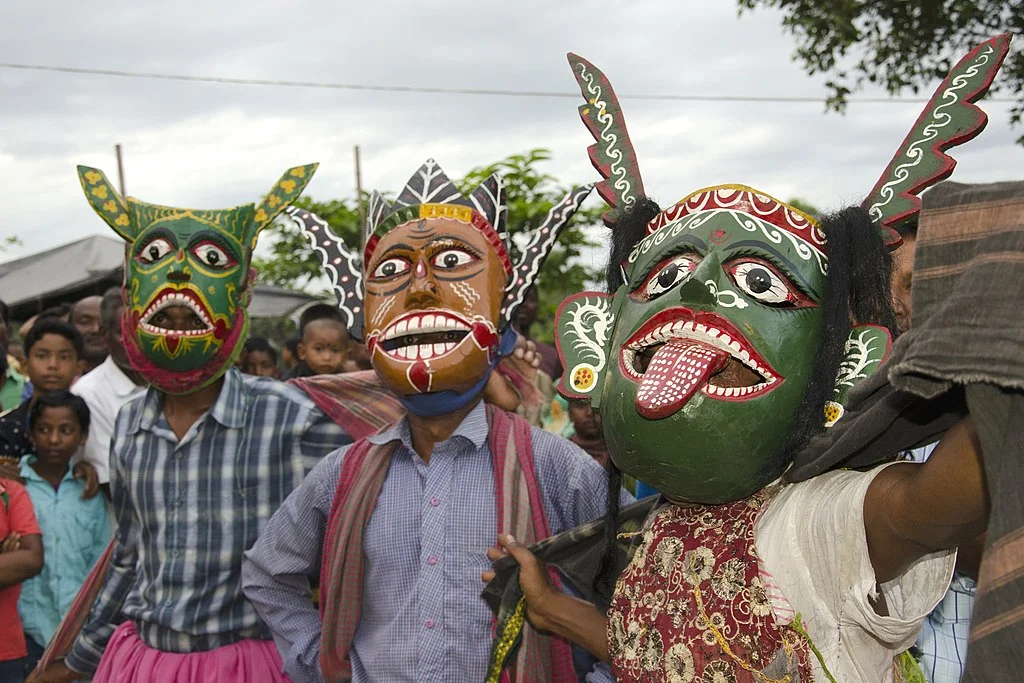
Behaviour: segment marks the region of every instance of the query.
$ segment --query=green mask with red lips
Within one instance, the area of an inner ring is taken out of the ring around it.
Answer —
[[[247,307],[254,273],[249,266],[259,232],[303,190],[316,168],[316,164],[290,169],[260,204],[221,210],[195,210],[160,206],[120,197],[99,170],[79,166],[79,176],[87,198],[100,216],[127,241],[124,297],[123,338],[131,364],[152,384],[166,393],[187,394],[209,385],[231,367],[242,349],[249,322]],[[171,307],[186,311],[188,322],[184,327],[170,322]]]
[[[725,186],[698,191],[659,215],[622,265],[626,282],[613,296],[588,292],[565,301],[558,317],[559,343],[566,366],[563,392],[590,398],[602,415],[609,452],[618,467],[677,499],[715,504],[745,497],[781,475],[785,462],[769,468],[789,434],[795,414],[810,380],[822,330],[821,302],[826,284],[827,263],[822,233],[811,218],[749,187]],[[600,353],[594,336],[578,332],[596,327],[607,329]]]
[[[613,293],[585,292],[566,299],[556,317],[556,338],[565,369],[558,391],[569,398],[586,398],[601,413],[609,454],[618,467],[678,501],[717,504],[746,498],[782,475],[795,454],[787,452],[797,424],[830,426],[841,418],[847,391],[879,367],[890,349],[888,331],[872,324],[852,325],[834,383],[832,401],[816,406],[821,379],[833,371],[817,357],[824,341],[826,312],[852,310],[853,299],[826,303],[830,281],[825,234],[811,217],[747,186],[729,185],[701,189],[653,217],[621,265],[624,284]],[[893,247],[900,243],[894,226],[914,219],[920,208],[920,191],[949,175],[954,163],[945,150],[974,136],[984,127],[985,117],[972,103],[987,90],[1009,48],[1009,34],[982,43],[957,63],[938,89],[862,206],[884,244]],[[570,54],[569,61],[586,102],[578,111],[597,143],[589,148],[591,160],[604,178],[595,188],[610,206],[604,220],[626,244],[635,237],[624,219],[646,195],[618,101],[605,75],[583,58]],[[799,410],[821,411],[825,414],[801,415]]]

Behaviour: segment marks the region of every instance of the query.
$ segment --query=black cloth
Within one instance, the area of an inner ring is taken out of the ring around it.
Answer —
[[[614,586],[595,586],[603,555],[605,520],[599,519],[542,540],[529,549],[549,567],[555,567],[581,598],[596,605],[604,612],[610,606]],[[517,627],[512,616],[523,597],[519,582],[519,565],[509,556],[494,562],[495,578],[485,586],[482,597],[495,613],[497,619],[495,639],[488,670],[492,669],[497,661],[512,662],[521,641],[521,627]],[[664,501],[658,496],[651,496],[620,510],[618,521],[618,545],[615,559],[615,577],[624,570],[640,542],[640,533],[647,518]],[[500,645],[505,638],[513,643],[507,652],[501,650]]]

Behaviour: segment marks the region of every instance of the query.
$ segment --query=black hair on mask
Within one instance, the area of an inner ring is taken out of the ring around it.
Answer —
[[[780,469],[816,434],[824,430],[824,405],[831,399],[840,365],[845,355],[845,343],[854,324],[875,324],[885,327],[895,336],[896,327],[890,292],[891,258],[867,212],[859,206],[845,208],[822,217],[821,226],[828,241],[828,284],[823,303],[823,335],[810,381],[796,413],[788,439],[776,459],[766,464],[766,468]]]
[[[632,208],[623,215],[613,229],[606,275],[608,292],[613,294],[624,283],[620,264],[627,258],[633,247],[646,236],[646,226],[660,211],[659,205],[647,197],[640,197],[635,203]],[[604,523],[604,546],[600,567],[595,577],[593,588],[597,593],[610,595],[618,578],[616,565],[619,504],[621,485],[621,472],[613,462],[609,462],[606,508]]]
[[[647,197],[639,197],[630,210],[626,212],[613,228],[608,264],[606,270],[607,291],[613,295],[623,283],[621,264],[629,255],[634,246],[640,242],[646,235],[646,226],[660,211],[658,204]]]

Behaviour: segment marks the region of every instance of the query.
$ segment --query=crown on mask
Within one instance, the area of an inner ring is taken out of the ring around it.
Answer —
[[[364,253],[364,263],[368,263],[381,237],[393,229],[410,221],[437,218],[450,218],[473,226],[488,238],[498,254],[508,275],[512,273],[511,243],[506,227],[507,210],[503,180],[497,172],[486,179],[466,198],[433,159],[428,159],[409,180],[395,201],[390,203],[376,191],[372,193],[368,207],[366,247]]]
[[[367,240],[361,264],[354,249],[350,249],[331,229],[328,223],[310,211],[293,207],[286,210],[286,216],[304,233],[332,283],[339,307],[348,321],[350,334],[361,339],[363,323],[363,269],[370,261],[381,236],[400,225],[419,219],[449,218],[471,225],[487,236],[501,259],[508,277],[497,328],[502,331],[514,317],[561,233],[593,188],[592,183],[574,188],[553,206],[543,221],[534,229],[523,234],[522,249],[513,262],[510,237],[506,229],[506,210],[504,187],[500,175],[492,174],[467,197],[461,194],[432,158],[424,163],[392,204],[375,191],[371,196],[367,222]]]

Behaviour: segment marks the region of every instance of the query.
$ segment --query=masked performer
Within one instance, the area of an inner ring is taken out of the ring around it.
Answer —
[[[326,235],[327,226],[305,211],[292,211],[336,253],[329,263],[351,259],[346,274],[334,279],[355,335],[362,328],[375,372],[407,409],[407,415],[382,432],[329,455],[286,502],[245,559],[244,589],[272,630],[287,671],[294,681],[366,681],[483,680],[487,667],[492,618],[479,593],[479,574],[489,566],[485,553],[496,531],[536,540],[600,515],[604,506],[605,472],[581,450],[481,401],[482,390],[500,358],[512,350],[517,335],[508,325],[560,231],[592,188],[574,189],[532,234],[520,258],[514,254],[505,228],[506,210],[500,176],[492,176],[465,198],[431,159],[420,168],[392,205],[376,195],[371,199],[365,252],[365,311],[362,280],[353,255]],[[530,631],[519,666],[524,681],[575,680],[568,643]],[[320,615],[309,601],[310,579],[320,573]]]
[[[519,543],[501,540],[521,566],[520,581],[533,625],[574,639],[611,664],[618,681],[892,681],[924,618],[946,591],[958,542],[973,538],[987,523],[987,499],[975,430],[970,417],[949,428],[927,464],[893,463],[862,472],[833,469],[796,483],[780,483],[802,445],[817,432],[843,418],[844,391],[876,368],[889,346],[886,328],[894,323],[888,293],[889,260],[882,242],[899,243],[892,226],[915,215],[921,205],[916,193],[950,173],[954,163],[943,150],[978,134],[986,117],[971,103],[986,91],[1008,49],[1008,35],[981,44],[954,68],[863,205],[817,220],[755,189],[734,185],[701,189],[661,212],[646,197],[615,96],[603,75],[581,57],[569,56],[587,103],[579,110],[598,141],[590,156],[607,180],[597,187],[613,209],[605,216],[614,231],[608,294],[582,293],[564,302],[557,323],[565,374],[560,389],[572,398],[588,398],[602,415],[610,455],[617,466],[662,491],[669,501],[649,519],[633,559],[619,578],[607,617],[591,604],[557,593],[546,584],[537,559]]]
[[[109,572],[89,619],[67,657],[45,669],[43,681],[92,677],[94,681],[282,681],[280,661],[266,628],[241,591],[242,552],[253,544],[265,522],[323,454],[349,440],[299,389],[262,378],[245,377],[233,366],[247,333],[250,286],[255,274],[249,265],[258,234],[306,187],[316,165],[291,168],[259,205],[207,211],[163,207],[120,197],[99,170],[78,168],[85,195],[99,215],[128,242],[125,281],[124,340],[129,360],[152,387],[119,412],[111,449],[111,493],[118,521]]]

